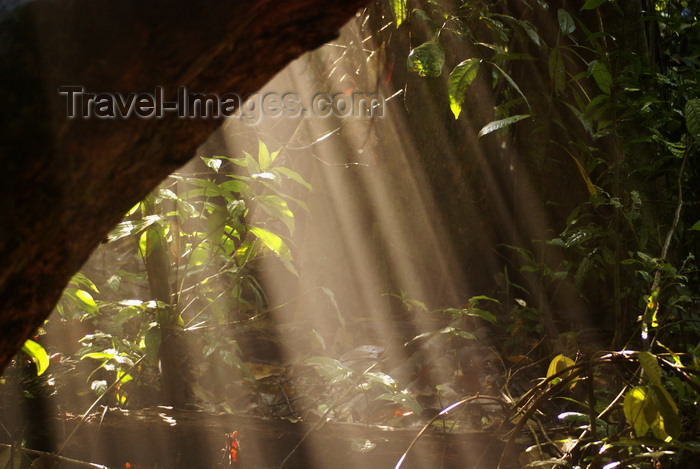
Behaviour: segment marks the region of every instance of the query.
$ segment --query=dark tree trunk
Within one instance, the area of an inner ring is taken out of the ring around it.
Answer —
[[[244,94],[256,91],[291,60],[333,38],[338,30],[367,0],[336,1],[306,0],[291,2],[278,0],[178,2],[174,1],[42,0],[23,2],[10,0],[0,3],[0,191],[0,216],[3,226],[0,242],[0,372],[29,336],[51,312],[69,278],[130,206],[146,195],[160,180],[191,158],[198,145],[221,123],[214,119],[178,119],[172,112],[161,119],[68,119],[65,95],[58,95],[60,86],[81,86],[88,92],[151,93],[162,85],[166,101],[174,99],[180,85],[191,91],[221,94],[228,92]]]

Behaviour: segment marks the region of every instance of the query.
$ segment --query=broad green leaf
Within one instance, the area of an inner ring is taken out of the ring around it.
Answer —
[[[255,198],[255,200],[260,203],[261,208],[269,215],[283,222],[287,227],[290,234],[294,234],[295,225],[294,214],[289,208],[285,200],[278,196],[274,195],[266,195]]]
[[[277,235],[263,228],[254,226],[249,226],[248,228],[250,232],[254,234],[265,246],[282,259],[291,260],[292,257],[289,249],[281,238]]]
[[[646,386],[639,386],[628,391],[625,395],[623,406],[623,411],[627,422],[633,429],[637,437],[643,437],[648,431],[650,427],[647,416],[651,416],[653,422],[656,410],[651,399],[648,395]]]
[[[407,58],[407,66],[409,70],[415,72],[419,75],[425,77],[438,77],[442,72],[445,60],[445,53],[443,48],[439,42],[435,41],[429,41],[411,50]]]
[[[561,31],[564,35],[568,35],[574,32],[576,28],[574,20],[570,14],[564,9],[558,9],[558,18],[559,26]]]
[[[94,314],[100,313],[95,301],[91,294],[84,290],[76,289],[74,293],[76,297],[87,312]]]
[[[193,267],[200,266],[208,261],[211,253],[210,243],[206,241],[202,241],[191,253],[188,262],[188,266]]]
[[[526,118],[530,117],[530,114],[519,114],[521,115],[516,115],[503,119],[491,122],[482,128],[478,134],[478,138],[488,134],[506,127]]]
[[[549,76],[557,95],[564,91],[566,84],[566,71],[563,62],[561,51],[559,47],[553,47],[548,58],[548,66]]]
[[[99,291],[93,282],[82,273],[78,272],[78,273],[74,274],[70,281],[70,283],[83,286],[92,291],[99,294]]]
[[[327,357],[318,356],[309,358],[304,361],[307,364],[314,367],[321,377],[334,383],[342,381],[348,378],[353,374],[353,370],[351,368],[347,367],[337,360]]]
[[[591,10],[596,8],[609,0],[586,0],[586,2],[581,9],[582,10]]]
[[[462,338],[468,340],[477,340],[476,336],[462,329],[451,326],[447,326],[439,331],[440,334],[453,336]]]
[[[700,220],[694,224],[690,229],[691,230],[695,230],[700,231]]]
[[[411,411],[418,416],[422,411],[422,407],[414,397],[410,395],[405,391],[400,392],[396,392],[386,393],[381,395],[377,397],[377,399],[386,400],[394,402]]]
[[[48,355],[46,351],[41,345],[36,342],[32,340],[27,339],[22,347],[22,349],[31,359],[34,363],[37,369],[37,376],[41,375],[45,372],[49,365],[49,359]]]
[[[638,353],[637,357],[647,378],[648,378],[651,383],[657,386],[662,387],[662,382],[661,380],[662,376],[661,369],[655,356],[649,352],[643,351]]]
[[[609,95],[611,91],[612,80],[612,76],[605,63],[598,60],[596,60],[591,63],[590,72],[594,79],[600,90],[607,95]]]
[[[270,154],[265,143],[261,140],[259,140],[258,162],[261,170],[257,173],[268,171],[267,170],[271,162]]]
[[[541,39],[536,29],[529,21],[525,20],[517,20],[518,24],[522,27],[530,39],[534,43],[539,47],[541,44]],[[518,54],[513,54],[516,55]]]
[[[391,0],[391,7],[395,18],[396,28],[398,28],[406,19],[407,13],[406,0]]]
[[[245,159],[247,164],[246,165],[250,174],[258,173],[262,172],[262,171],[259,164],[255,159],[253,156],[246,152],[243,152],[245,156]]]
[[[288,168],[284,167],[274,167],[273,170],[284,175],[307,188],[308,190],[312,190],[311,184],[304,180],[302,176],[296,172]]]
[[[692,99],[687,102],[685,106],[685,115],[686,125],[691,135],[696,142],[700,142],[700,99]],[[694,227],[699,224],[697,222],[692,229],[698,229]]]
[[[456,120],[461,112],[466,90],[471,84],[476,77],[482,60],[473,58],[463,61],[455,67],[449,76],[447,86],[450,107]]]
[[[669,437],[676,438],[680,437],[681,427],[681,420],[678,414],[678,410],[676,404],[666,390],[662,387],[651,385],[649,388],[649,392],[658,411],[659,416],[652,422],[650,422],[652,430],[655,436],[660,439],[665,440]]]

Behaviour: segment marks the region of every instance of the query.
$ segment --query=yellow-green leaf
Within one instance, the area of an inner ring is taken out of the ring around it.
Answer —
[[[637,437],[641,437],[647,434],[650,427],[648,421],[648,417],[652,417],[652,421],[654,415],[655,407],[647,394],[647,388],[644,386],[639,386],[628,391],[625,396],[623,404],[623,411],[628,424],[631,425]],[[652,409],[649,404],[654,407]]]
[[[391,0],[391,7],[394,14],[396,26],[398,28],[406,18],[407,15],[406,0]]]
[[[269,249],[278,256],[287,260],[291,260],[292,257],[289,249],[284,242],[281,237],[263,228],[254,226],[251,226],[247,228]]]
[[[456,120],[461,112],[466,90],[471,84],[476,77],[481,63],[481,59],[472,58],[463,61],[457,65],[449,75],[447,86],[450,108]]]
[[[574,365],[575,363],[573,360],[561,354],[555,357],[550,363],[547,373],[546,377],[548,378],[559,373],[565,369]]]
[[[41,375],[45,372],[49,365],[49,359],[48,355],[46,351],[41,345],[36,342],[29,339],[25,341],[22,349],[32,360],[35,364],[37,369],[37,376]]]

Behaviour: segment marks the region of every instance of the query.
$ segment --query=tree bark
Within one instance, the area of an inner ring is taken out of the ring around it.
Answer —
[[[0,245],[0,372],[52,310],[68,280],[128,208],[147,194],[158,182],[187,161],[221,121],[214,119],[183,119],[170,112],[159,119],[97,119],[67,118],[67,95],[59,95],[59,86],[78,86],[88,92],[129,93],[155,93],[162,86],[165,101],[174,99],[179,86],[195,92],[222,94],[229,91],[242,95],[256,91],[291,60],[333,38],[340,27],[367,1],[279,0],[232,1],[210,0],[192,2],[124,0],[36,0],[28,2],[9,0],[0,3],[0,104],[0,218],[3,224]]]

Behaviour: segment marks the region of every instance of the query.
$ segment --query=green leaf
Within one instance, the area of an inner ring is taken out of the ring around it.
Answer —
[[[548,58],[548,66],[549,76],[557,95],[563,92],[566,85],[566,70],[564,66],[561,51],[559,47],[553,47]]]
[[[307,188],[308,190],[312,191],[312,186],[306,181],[304,179],[301,175],[294,171],[288,168],[284,167],[276,167],[271,170],[280,173],[284,175]]]
[[[591,10],[596,8],[609,0],[586,0],[586,2],[581,9],[582,10]]]
[[[353,372],[351,368],[347,367],[337,360],[327,357],[318,356],[320,357],[312,357],[305,360],[304,362],[309,365],[314,367],[321,377],[328,380],[332,383],[343,381],[352,376]]]
[[[267,170],[271,162],[270,154],[265,143],[261,140],[259,140],[258,162],[261,170],[257,173],[268,171]]]
[[[99,294],[99,291],[93,282],[87,277],[83,273],[78,272],[71,278],[70,283],[83,286],[92,291]]]
[[[575,363],[573,360],[561,354],[555,357],[550,363],[546,376],[548,378],[561,372],[565,369],[574,365]]]
[[[478,136],[479,138],[483,136],[506,127],[526,118],[530,117],[530,114],[519,114],[521,115],[516,115],[503,119],[491,122],[485,126],[479,131]]]
[[[438,77],[442,72],[445,60],[445,53],[443,48],[438,41],[429,41],[411,50],[407,58],[407,66],[409,70],[415,72],[424,77]]]
[[[274,195],[257,196],[255,200],[260,203],[261,208],[269,215],[283,222],[287,227],[290,234],[294,234],[295,222],[293,213],[289,208],[286,202],[278,196]]]
[[[593,77],[600,90],[607,95],[609,95],[611,91],[612,80],[612,76],[605,63],[598,60],[596,60],[591,63],[590,69],[590,73]]]
[[[639,386],[628,391],[625,396],[623,404],[623,410],[626,420],[632,427],[637,437],[643,437],[648,431],[650,427],[647,418],[648,413],[654,420],[655,408],[651,399],[648,395],[646,386]]]
[[[377,399],[386,400],[394,402],[411,411],[418,416],[422,411],[422,407],[414,397],[410,395],[405,391],[397,392],[386,393],[381,395],[377,397]]]
[[[466,90],[471,84],[476,77],[478,72],[481,59],[472,58],[463,61],[455,67],[449,76],[447,86],[450,107],[456,120],[461,112]]]
[[[46,351],[41,345],[36,342],[32,340],[27,339],[22,347],[22,351],[24,351],[31,359],[34,362],[37,369],[37,376],[41,375],[45,372],[49,365],[49,359],[48,355]]]
[[[700,220],[694,224],[690,229],[691,230],[695,230],[700,231]]]
[[[681,420],[678,414],[678,409],[676,404],[668,393],[665,388],[651,384],[649,387],[649,392],[658,411],[659,416],[655,421],[650,422],[652,430],[655,436],[660,439],[665,440],[669,437],[676,438],[680,437],[681,427]]]
[[[159,215],[149,215],[139,220],[131,221],[125,221],[120,223],[112,230],[108,236],[108,241],[112,242],[131,235],[136,235],[153,224],[158,222],[162,217]]]
[[[282,239],[277,235],[264,228],[253,226],[249,226],[248,229],[252,233],[269,249],[280,258],[290,260],[292,259],[291,252]]]
[[[558,19],[559,25],[561,32],[565,35],[569,35],[574,32],[576,28],[574,20],[570,14],[564,9],[558,9]]]
[[[396,29],[406,20],[407,12],[406,4],[406,0],[391,0],[391,6],[395,19],[396,25]]]
[[[662,376],[661,369],[655,356],[649,352],[643,351],[638,353],[637,357],[647,378],[648,378],[651,383],[657,386],[662,387]]]
[[[685,106],[685,119],[687,128],[694,140],[700,143],[700,99],[692,99],[687,102]],[[700,228],[695,228],[699,222],[690,229],[700,229]]]

